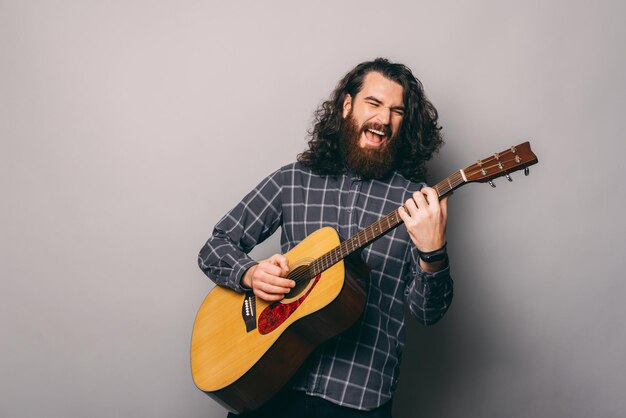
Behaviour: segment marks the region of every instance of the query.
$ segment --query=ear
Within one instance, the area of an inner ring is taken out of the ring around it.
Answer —
[[[346,94],[344,100],[343,104],[343,108],[342,115],[344,119],[347,117],[351,109],[352,98],[350,94]]]

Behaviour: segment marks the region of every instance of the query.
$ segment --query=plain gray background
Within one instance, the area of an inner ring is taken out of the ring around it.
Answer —
[[[470,185],[456,192],[450,203],[449,240],[457,295],[449,312],[439,324],[427,329],[412,322],[394,409],[396,417],[622,417],[626,408],[626,317],[624,270],[624,140],[625,8],[621,1],[235,1],[0,1],[0,171],[2,227],[0,307],[0,417],[222,417],[225,411],[193,386],[189,366],[190,333],[196,310],[212,285],[196,266],[196,255],[217,220],[262,178],[303,151],[314,109],[327,97],[341,76],[359,62],[381,56],[408,64],[424,84],[428,95],[438,108],[447,143],[430,165],[433,182],[488,155],[529,139],[540,160],[528,178],[517,172],[511,184],[500,178],[494,191],[487,185]],[[276,240],[255,251],[260,256],[277,250]]]

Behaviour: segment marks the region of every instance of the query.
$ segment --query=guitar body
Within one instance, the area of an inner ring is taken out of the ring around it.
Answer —
[[[369,269],[360,259],[350,257],[335,264],[303,285],[297,294],[290,295],[279,302],[269,303],[253,297],[256,327],[250,331],[245,325],[241,309],[247,296],[223,287],[217,286],[210,291],[198,311],[193,328],[191,348],[191,365],[193,378],[197,387],[232,412],[239,413],[257,408],[279,391],[298,369],[317,346],[345,330],[357,320],[364,307],[366,292],[363,280]],[[309,263],[339,245],[340,241],[335,229],[327,227],[316,231],[286,254],[291,270]]]

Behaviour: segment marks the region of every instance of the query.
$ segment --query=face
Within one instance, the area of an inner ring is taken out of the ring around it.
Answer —
[[[346,95],[343,105],[343,119],[351,118],[360,131],[359,135],[358,146],[363,149],[378,149],[386,147],[391,140],[397,135],[400,129],[404,113],[403,96],[403,89],[401,85],[389,79],[377,72],[370,72],[364,78],[361,90],[354,97]]]
[[[350,170],[365,179],[382,179],[395,168],[400,144],[398,137],[403,115],[403,89],[399,84],[388,79],[376,72],[371,72],[364,77],[362,88],[353,99],[349,94],[344,101],[343,112],[343,119],[340,131],[340,150],[344,162]]]

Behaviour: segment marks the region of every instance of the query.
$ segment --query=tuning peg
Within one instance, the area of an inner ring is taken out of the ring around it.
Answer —
[[[506,179],[510,182],[514,181],[513,180],[508,173],[506,174],[505,175]]]
[[[525,176],[528,176],[529,174],[529,169],[530,168],[526,167],[525,166],[524,171]]]
[[[491,180],[489,180],[488,183],[492,188],[495,188],[496,187],[495,183]]]

